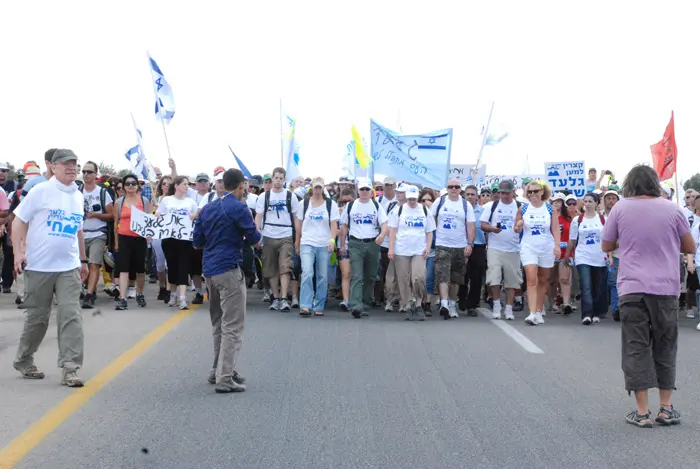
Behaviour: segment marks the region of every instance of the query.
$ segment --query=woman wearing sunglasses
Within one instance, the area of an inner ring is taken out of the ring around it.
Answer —
[[[529,203],[523,204],[517,215],[514,231],[522,234],[520,249],[521,262],[525,269],[527,285],[528,306],[530,313],[525,320],[525,324],[532,325],[544,324],[543,313],[545,296],[549,282],[551,272],[555,259],[561,256],[560,240],[559,215],[547,201],[551,198],[551,190],[547,184],[541,181],[533,181],[526,186],[526,195]]]
[[[119,272],[119,283],[122,287],[119,292],[119,296],[115,310],[127,310],[126,296],[130,273],[136,274],[136,300],[139,307],[146,307],[146,302],[143,294],[145,275],[145,263],[147,247],[147,241],[131,230],[130,225],[132,210],[137,209],[147,213],[151,212],[153,205],[141,195],[137,177],[133,174],[128,174],[120,181],[126,195],[117,199],[114,205],[115,233],[114,250],[116,254],[115,270]]]
[[[563,308],[563,313],[567,315],[573,311],[571,303],[571,278],[572,274],[571,265],[571,261],[573,258],[573,253],[567,254],[568,241],[571,222],[575,214],[577,203],[576,197],[572,195],[565,195],[562,193],[557,193],[552,200],[552,205],[555,212],[559,214],[560,242],[560,258],[556,260],[555,267],[552,272],[551,279],[550,299],[552,306],[552,311],[556,314],[560,314]]]

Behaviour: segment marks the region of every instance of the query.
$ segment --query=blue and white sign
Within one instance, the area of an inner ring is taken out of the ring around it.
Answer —
[[[408,181],[436,189],[445,187],[450,173],[450,158],[453,129],[448,129],[430,132],[419,135],[400,135],[382,126],[371,120],[371,152],[374,163],[374,172],[380,174],[390,175],[397,180]]]
[[[545,163],[547,181],[555,192],[563,190],[568,190],[578,198],[582,198],[585,194],[586,190],[585,183],[585,161],[574,161],[572,162],[565,162]]]
[[[464,164],[460,165],[450,165],[449,179],[456,178],[463,184],[475,184],[474,171],[475,164]],[[476,182],[478,182],[486,177],[486,165],[481,165],[478,169],[476,177]]]

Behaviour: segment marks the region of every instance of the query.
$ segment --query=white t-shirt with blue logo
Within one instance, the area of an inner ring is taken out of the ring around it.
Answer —
[[[329,218],[326,201],[322,201],[319,206],[313,207],[314,201],[309,200],[306,215],[303,214],[303,203],[301,208],[297,213],[297,218],[302,221],[301,244],[316,247],[327,247],[331,238],[331,234]],[[331,201],[330,221],[336,221],[340,219],[338,207],[335,201]]]
[[[554,247],[554,240],[551,229],[552,209],[550,205],[545,203],[539,207],[535,207],[531,204],[524,204],[521,208],[523,223],[523,236],[520,244],[541,252],[553,251]]]
[[[434,202],[430,210],[433,216],[437,216],[436,231],[436,246],[452,248],[464,248],[468,245],[466,222],[476,222],[473,206],[466,202],[467,212],[465,215],[463,199],[460,197],[457,201],[452,201],[447,196],[438,214],[437,210],[440,203],[439,199]]]
[[[279,192],[270,191],[269,203],[267,213],[264,217],[265,221],[262,232],[264,237],[279,239],[290,237],[292,236],[292,218],[288,212],[287,203],[287,190],[283,190]],[[264,215],[265,201],[265,193],[261,193],[257,200],[256,215]],[[300,205],[297,196],[292,193],[291,200],[291,210],[292,214],[297,214],[300,209]]]
[[[41,272],[64,272],[81,267],[78,237],[77,233],[83,229],[84,209],[84,199],[76,184],[65,186],[53,177],[49,181],[35,186],[23,199],[14,212],[18,218],[29,225],[26,242],[27,263],[26,270]]]
[[[352,202],[352,208],[349,221],[348,216],[348,211],[351,204],[347,204],[340,218],[340,225],[348,225],[348,236],[361,239],[377,238],[381,230],[381,225],[387,222],[387,216],[383,207],[377,203],[378,209],[372,200],[363,203],[359,198]]]
[[[430,210],[425,210],[423,206],[419,204],[414,208],[410,208],[408,204],[404,204],[401,210],[401,214],[399,217],[399,210],[393,210],[390,215],[389,220],[389,228],[397,228],[396,239],[394,249],[394,254],[402,256],[415,256],[422,255],[426,246],[426,234],[435,230],[435,222]]]
[[[156,213],[161,214],[168,214],[172,213],[183,216],[189,217],[197,212],[198,206],[194,200],[188,197],[181,199],[179,199],[174,196],[167,196],[162,199],[159,205]]]
[[[606,255],[602,250],[601,239],[601,234],[604,227],[601,222],[599,214],[597,212],[593,217],[589,218],[585,216],[579,225],[578,217],[571,221],[570,232],[570,240],[577,241],[575,252],[575,261],[576,265],[585,265],[597,267],[604,267]]]

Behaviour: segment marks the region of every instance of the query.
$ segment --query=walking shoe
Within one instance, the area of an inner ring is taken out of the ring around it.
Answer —
[[[680,413],[673,408],[671,405],[669,409],[661,407],[659,411],[655,420],[659,424],[668,426],[669,425],[676,425],[681,423],[681,418]]]
[[[170,296],[168,303],[167,303],[169,307],[173,307],[176,306],[178,300],[176,295],[173,291],[172,293],[171,291]]]
[[[257,290],[263,290],[264,287],[263,284],[262,280],[258,280],[256,283]]]
[[[633,425],[637,426],[641,428],[652,428],[653,426],[650,415],[650,411],[646,414],[639,414],[637,409],[626,416],[626,422]]]
[[[540,314],[544,317],[546,317],[547,313],[546,314],[546,309],[543,305],[542,311],[541,309]]]
[[[82,303],[82,308],[85,309],[90,309],[94,307],[95,301],[95,294],[89,294],[89,293],[85,295],[85,296]]]
[[[513,306],[510,305],[506,305],[505,310],[505,319],[508,320],[514,320]]]
[[[469,310],[468,308],[467,315],[469,317],[478,317],[478,313],[476,309],[474,308],[470,308]]]
[[[122,310],[126,310],[129,308],[128,307],[126,299],[121,298],[116,302],[115,309],[116,310],[120,311]]]
[[[265,291],[262,298],[262,302],[270,302],[270,293],[266,291]]]
[[[291,306],[292,309],[298,309],[299,307],[299,301],[297,297],[293,297],[292,299]]]
[[[700,323],[696,326],[696,330],[700,331]]]
[[[513,311],[518,312],[520,312],[524,310],[524,306],[523,301],[517,300],[515,300],[513,307]]]
[[[179,309],[182,310],[189,310],[187,300],[184,298],[183,298],[179,300],[178,305]]]
[[[367,317],[369,316],[369,312],[365,310],[364,309],[361,313],[362,318],[363,317]]]
[[[570,315],[573,311],[571,304],[565,304],[563,310],[563,314],[566,315]]]
[[[384,308],[385,312],[393,312],[395,311],[391,301],[387,301]]]
[[[592,324],[592,318],[588,317],[584,317],[582,321],[582,324],[587,326]]]
[[[694,312],[692,308],[689,308],[686,312],[686,318],[693,319],[695,317]]]
[[[418,321],[425,321],[426,316],[424,311],[422,307],[418,305],[415,309],[414,315],[414,319]]]
[[[449,315],[450,318],[459,318],[459,316],[456,309],[456,305],[454,301],[450,301],[448,305]]]
[[[234,370],[232,379],[237,383],[241,385],[243,385],[245,382],[245,378],[237,372],[235,371]]]
[[[63,371],[61,384],[70,387],[83,387],[84,384],[82,380],[78,378],[76,371],[68,371],[64,369]]]
[[[349,310],[349,306],[348,301],[342,301],[339,306],[341,311],[346,312],[350,311]]]
[[[134,299],[136,296],[136,288],[134,287],[129,287],[127,293],[127,298],[130,299]]]
[[[274,299],[268,309],[274,311],[279,311],[280,309],[280,302],[278,299]]]
[[[23,302],[23,298],[18,293],[15,300],[15,304],[18,305],[22,304]]]
[[[145,298],[143,294],[137,294],[136,299],[136,300],[138,306],[143,308],[147,306],[147,304]]]
[[[423,310],[426,317],[432,317],[432,307],[430,303],[425,303],[423,306]]]
[[[555,314],[561,314],[561,311],[558,305],[554,304],[551,307],[551,311]]]
[[[598,317],[594,317],[593,316],[592,321],[594,324],[600,323],[600,318]]]
[[[290,309],[290,305],[287,299],[285,298],[280,301],[279,306],[280,311],[285,312],[289,312],[291,308]]]
[[[413,310],[409,308],[409,309],[404,310],[402,313],[405,321],[411,321],[414,319],[413,316]]]
[[[534,326],[538,324],[535,313],[531,313],[525,318],[524,322],[529,325]]]
[[[159,292],[157,299],[158,300],[167,302],[169,299],[169,291],[165,288],[164,287],[160,287]]]
[[[196,293],[192,301],[192,304],[203,304],[204,299],[202,294],[198,293]]]
[[[211,369],[208,375],[207,382],[210,384],[216,384],[216,370]]]
[[[441,304],[439,311],[440,316],[441,316],[446,320],[448,320],[450,318],[450,314],[449,305],[447,306]]]
[[[240,392],[244,392],[246,389],[245,385],[237,383],[232,377],[227,377],[221,379],[217,385],[216,383],[215,392],[218,393],[225,393]]]
[[[32,365],[24,368],[20,368],[15,365],[13,365],[16,370],[20,372],[20,373],[24,379],[32,379],[36,380],[45,378],[45,374],[39,370],[36,366]]]
[[[500,302],[498,303],[494,303],[493,307],[492,308],[492,319],[500,319],[502,318],[501,314],[502,308]]]
[[[540,312],[536,312],[535,314],[535,318],[537,325],[540,325],[545,323],[543,316],[544,315]]]
[[[153,284],[157,283],[157,277],[149,277],[149,284]]]
[[[351,315],[352,313],[353,318],[358,319],[360,319],[362,315],[362,312],[358,310],[352,310]]]

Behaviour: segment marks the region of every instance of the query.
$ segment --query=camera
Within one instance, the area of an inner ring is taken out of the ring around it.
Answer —
[[[497,230],[498,229],[501,229],[502,227],[501,221],[500,223],[499,221],[496,225]]]
[[[101,204],[96,204],[92,205],[92,212],[98,212],[102,210]]]

